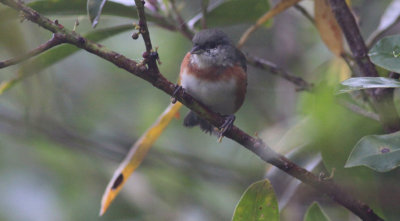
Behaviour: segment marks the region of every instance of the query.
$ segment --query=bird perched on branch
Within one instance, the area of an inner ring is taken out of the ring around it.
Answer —
[[[226,34],[220,30],[216,29],[208,29],[197,32],[192,40],[193,44],[191,51],[187,53],[182,62],[180,72],[180,76],[181,88],[190,95],[213,111],[219,113],[225,117],[225,122],[221,127],[219,131],[219,137],[222,137],[224,132],[232,126],[235,119],[234,113],[242,106],[245,97],[247,84],[246,63],[246,59],[242,52],[237,49]],[[212,125],[191,110],[184,119],[184,126],[191,127],[199,125],[202,130],[211,133],[215,131]]]

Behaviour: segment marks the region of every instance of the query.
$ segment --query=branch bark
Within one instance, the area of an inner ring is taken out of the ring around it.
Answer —
[[[362,202],[354,198],[331,180],[324,180],[312,173],[300,167],[285,157],[275,152],[267,145],[259,139],[252,137],[234,125],[230,130],[228,130],[225,136],[235,141],[255,154],[266,162],[270,163],[292,176],[326,194],[364,220],[382,220],[379,216],[375,214],[369,206]],[[167,80],[159,73],[154,73],[156,70],[148,68],[144,65],[139,64],[134,61],[129,59],[124,56],[106,48],[102,45],[87,40],[78,34],[65,28],[61,25],[50,20],[18,1],[10,0],[0,0],[0,2],[22,12],[22,15],[29,20],[52,32],[57,34],[68,43],[72,44],[104,59],[129,72],[147,81],[159,89],[172,96],[175,89],[175,85]],[[218,127],[224,123],[224,118],[220,115],[211,111],[182,90],[175,95],[176,99],[214,125]],[[138,6],[139,14],[144,15],[144,10],[142,2],[134,0],[142,6]],[[145,40],[151,38],[144,38]]]
[[[275,64],[269,61],[250,55],[247,54],[246,59],[247,57],[247,62],[252,65],[261,69],[267,70],[272,74],[283,78],[288,81],[292,83],[296,86],[296,90],[299,91],[305,90],[307,91],[311,91],[313,87],[314,86],[310,83],[299,77],[293,75],[289,73],[285,70],[279,67]]]
[[[380,77],[374,65],[370,60],[368,56],[368,50],[362,37],[358,26],[352,13],[344,0],[329,0],[332,10],[335,15],[337,21],[342,30],[353,55],[355,61],[363,77]],[[400,130],[400,120],[393,102],[393,94],[391,90],[382,90],[378,91],[370,88],[367,92],[370,98],[371,103],[378,115],[385,131],[388,132],[394,132]]]
[[[53,34],[52,38],[45,43],[30,51],[20,56],[3,61],[0,61],[0,69],[3,68],[20,63],[41,53],[51,48],[60,44],[64,43],[61,38],[59,38],[57,34]]]
[[[157,57],[151,56],[150,56],[153,51],[152,45],[146,19],[144,9],[145,0],[135,0],[135,4],[137,8],[138,18],[139,16],[139,22],[140,32],[144,41],[147,55],[143,57],[145,57],[145,62],[148,64],[149,68],[156,76],[159,75],[159,70],[157,64],[157,63],[158,54],[156,54]]]
[[[176,5],[176,4],[175,0],[170,0],[171,7],[176,17],[176,19],[179,24],[179,25],[177,28],[184,36],[190,39],[194,38],[193,37],[193,33],[189,28],[187,24],[183,18]]]

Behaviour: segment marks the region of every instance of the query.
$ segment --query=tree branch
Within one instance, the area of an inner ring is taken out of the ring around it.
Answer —
[[[311,90],[313,86],[312,84],[299,77],[293,75],[289,73],[285,70],[279,67],[275,64],[269,61],[250,55],[247,54],[247,62],[252,65],[253,65],[258,68],[262,69],[267,70],[272,74],[283,78],[288,81],[292,83],[296,86],[296,90],[300,91],[302,90],[311,91]]]
[[[363,116],[379,122],[379,117],[376,113],[368,111],[357,105],[348,101],[344,100],[340,100],[337,102],[353,112]]]
[[[191,40],[193,37],[193,33],[189,28],[178,9],[177,9],[175,0],[170,0],[172,10],[174,13],[176,17],[178,24],[178,25],[177,29],[186,37]]]
[[[145,61],[148,65],[149,69],[152,70],[153,73],[157,75],[159,74],[159,70],[157,65],[158,53],[154,56],[150,56],[153,51],[152,45],[146,19],[145,14],[144,7],[145,1],[143,0],[135,0],[135,4],[137,8],[138,18],[139,16],[139,22],[140,32],[144,41],[146,49],[146,56],[144,56],[145,60]]]
[[[315,25],[315,21],[313,17],[305,8],[298,4],[296,4],[295,3],[294,8],[297,10],[304,16],[314,25]]]
[[[202,29],[206,29],[207,27],[207,18],[206,20],[207,15],[207,11],[209,3],[209,0],[202,0],[202,6],[201,4],[202,10],[202,14],[201,23]]]
[[[51,48],[60,44],[64,43],[61,38],[58,37],[57,34],[53,34],[52,38],[45,43],[30,51],[20,56],[3,61],[0,61],[0,69],[3,68],[20,63],[43,52]]]
[[[258,29],[260,27],[266,22],[273,17],[294,4],[300,1],[301,0],[291,0],[289,1],[282,1],[278,3],[272,8],[269,10],[257,20],[255,24],[248,28],[241,37],[237,45],[238,48],[241,48],[248,39],[252,33]]]
[[[360,71],[362,76],[369,77],[378,77],[379,75],[374,65],[370,60],[368,56],[368,50],[361,35],[359,28],[352,13],[344,0],[329,0],[333,12],[339,25],[341,28],[353,55],[353,57]],[[365,91],[369,94],[372,105],[379,116],[381,122],[386,132],[394,132],[400,130],[400,120],[392,100],[393,94],[391,90],[382,90],[377,93],[373,88]]]
[[[259,139],[253,138],[234,125],[230,130],[227,131],[226,136],[240,144],[258,156],[263,160],[270,163],[279,168],[283,171],[326,194],[334,200],[350,210],[364,220],[382,220],[364,203],[351,197],[351,195],[343,190],[331,180],[323,180],[312,173],[300,167],[283,156],[276,153]],[[0,2],[22,12],[23,16],[46,29],[54,33],[56,33],[68,43],[72,44],[113,63],[117,66],[147,81],[159,89],[172,96],[175,89],[175,85],[167,80],[159,73],[154,74],[154,69],[147,68],[124,56],[106,48],[99,44],[87,40],[78,34],[63,27],[42,16],[31,8],[27,7],[20,2],[16,2],[13,0],[0,0]],[[175,95],[176,99],[214,125],[218,127],[223,124],[224,118],[219,114],[212,112],[203,105],[195,100],[182,90]],[[143,14],[143,5],[139,0],[134,0],[142,5],[138,6],[139,14]]]

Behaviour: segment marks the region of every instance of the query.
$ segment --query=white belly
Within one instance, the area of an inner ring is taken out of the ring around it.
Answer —
[[[225,115],[233,114],[235,110],[236,87],[237,87],[235,77],[227,81],[219,82],[206,81],[200,80],[192,75],[182,73],[181,78],[181,84],[185,91],[205,105],[211,109],[211,110],[219,113]]]

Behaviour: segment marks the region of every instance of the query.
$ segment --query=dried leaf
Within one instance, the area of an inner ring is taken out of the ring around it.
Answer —
[[[124,184],[128,178],[142,162],[148,151],[153,144],[158,138],[169,124],[171,120],[175,117],[182,105],[179,101],[174,104],[170,104],[166,109],[159,117],[156,121],[137,141],[131,148],[129,152],[126,157],[115,172],[112,178],[107,186],[102,198],[100,212],[100,216],[104,214],[114,199],[122,188]]]
[[[329,4],[328,0],[315,0],[314,6],[315,16],[315,23],[321,37],[326,46],[332,51],[335,55],[340,57],[343,52],[344,53],[342,32],[340,27],[337,22]]]

